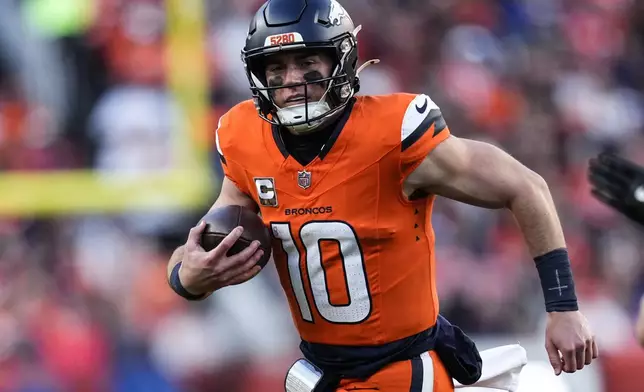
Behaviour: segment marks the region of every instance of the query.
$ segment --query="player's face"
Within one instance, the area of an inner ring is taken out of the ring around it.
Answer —
[[[266,79],[269,87],[275,87],[301,83],[329,77],[332,71],[332,61],[330,57],[320,52],[307,51],[303,52],[288,52],[280,53],[267,57],[266,70]],[[320,101],[326,90],[327,82],[322,83],[310,84],[306,86],[306,97],[305,96],[305,86],[290,87],[273,90],[272,95],[277,106],[282,108],[305,103],[305,98],[310,102]]]

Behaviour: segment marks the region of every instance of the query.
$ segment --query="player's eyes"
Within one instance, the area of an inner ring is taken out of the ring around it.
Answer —
[[[276,73],[280,72],[284,70],[284,66],[278,65],[269,65],[266,70],[267,70],[268,73]]]

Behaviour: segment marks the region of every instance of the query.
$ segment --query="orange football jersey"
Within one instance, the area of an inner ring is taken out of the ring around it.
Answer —
[[[313,161],[304,167],[288,154],[277,129],[259,118],[251,100],[239,104],[222,117],[216,135],[217,147],[226,176],[259,205],[262,218],[272,231],[274,261],[296,325],[302,339],[314,343],[357,346],[383,344],[418,333],[434,325],[438,312],[434,265],[434,236],[430,219],[433,196],[410,202],[403,194],[402,181],[435,147],[449,136],[449,131],[436,104],[427,95],[395,94],[394,95],[357,97],[341,118],[332,136]]]

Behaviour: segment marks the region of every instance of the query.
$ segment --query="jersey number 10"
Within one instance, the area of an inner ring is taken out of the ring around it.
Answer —
[[[360,323],[370,316],[372,305],[366,275],[363,256],[356,233],[350,225],[341,221],[311,221],[302,226],[299,233],[299,237],[305,251],[305,262],[309,282],[315,305],[322,318],[329,322],[347,324]],[[291,284],[303,319],[309,322],[314,322],[304,286],[304,282],[300,268],[301,256],[292,234],[290,223],[271,223],[271,227],[274,237],[281,240],[283,248],[288,258],[287,263]],[[320,244],[321,241],[335,241],[339,245],[344,274],[346,288],[349,300],[348,304],[339,306],[331,304]]]

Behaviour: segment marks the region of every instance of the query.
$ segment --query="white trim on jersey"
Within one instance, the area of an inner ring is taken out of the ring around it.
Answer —
[[[424,94],[419,94],[409,104],[404,115],[401,128],[401,142],[404,141],[416,131],[427,118],[431,110],[440,110],[437,104],[432,101],[430,97]]]
[[[216,148],[219,154],[222,156],[224,155],[221,149],[218,132],[221,126],[221,119],[220,117],[218,124],[215,134],[216,144]]]
[[[428,352],[426,352],[422,354],[421,353],[420,357],[422,364],[423,378],[421,392],[433,392],[434,388],[434,374],[433,359]]]

